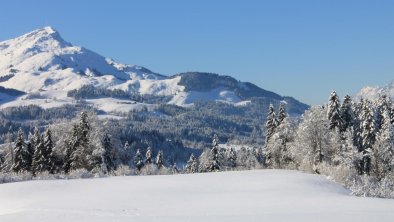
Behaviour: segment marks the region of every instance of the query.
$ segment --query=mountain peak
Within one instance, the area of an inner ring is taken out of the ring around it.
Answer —
[[[31,32],[41,33],[45,33],[50,34],[57,33],[57,32],[53,27],[49,26],[45,26],[45,27],[38,29],[37,29]]]
[[[59,32],[52,27],[50,26],[45,26],[45,27],[38,29],[34,30],[31,32],[26,35],[28,35],[29,34],[39,36],[45,36],[60,37],[60,36]]]
[[[54,41],[59,42],[61,46],[71,46],[71,44],[65,41],[60,35],[60,33],[50,26],[45,26],[45,27],[38,29],[37,29],[19,37],[16,39],[31,41],[38,43],[48,41]]]

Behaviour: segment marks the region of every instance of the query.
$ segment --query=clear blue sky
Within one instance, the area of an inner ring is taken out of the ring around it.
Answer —
[[[9,0],[1,3],[0,18],[0,40],[5,40],[47,25],[52,26],[60,32],[64,39],[76,45],[80,45],[123,63],[142,65],[156,72],[169,75],[187,71],[208,71],[232,76],[240,80],[252,82],[261,87],[285,95],[290,95],[309,104],[321,103],[326,101],[332,89],[336,89],[342,97],[345,93],[354,94],[364,85],[383,85],[394,79],[394,1],[340,0],[314,0],[306,1],[302,0],[240,1],[198,0],[194,1],[180,0],[106,1],[102,0],[92,1],[49,1],[37,0],[31,1]]]

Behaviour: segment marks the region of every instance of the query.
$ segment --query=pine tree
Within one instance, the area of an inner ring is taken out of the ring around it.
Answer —
[[[388,108],[387,98],[384,94],[383,96],[380,96],[376,102],[375,100],[375,108],[373,112],[373,117],[375,128],[375,132],[377,135],[382,127],[384,119],[383,114],[384,116],[384,112],[388,112],[389,109]]]
[[[151,164],[152,162],[152,156],[153,156],[151,147],[149,147],[147,148],[146,157],[145,164]]]
[[[265,138],[266,144],[267,144],[269,140],[274,133],[275,129],[277,125],[276,115],[274,111],[274,108],[272,104],[270,104],[269,109],[265,126],[266,134]]]
[[[69,158],[70,166],[70,170],[83,169],[81,168],[89,169],[93,167],[92,163],[94,162],[97,163],[97,160],[101,158],[99,157],[89,159],[88,157],[91,156],[93,151],[90,146],[89,138],[90,130],[90,126],[88,121],[88,117],[86,112],[82,112],[80,118],[79,124],[73,128],[72,138],[71,138],[69,146],[71,153],[71,157]]]
[[[227,161],[228,165],[232,168],[235,168],[236,166],[237,156],[235,151],[231,146],[227,151],[226,155],[227,157]]]
[[[74,158],[78,161],[74,161],[75,164],[75,168],[88,168],[85,158],[89,155],[89,145],[90,147],[89,140],[90,126],[88,122],[88,117],[86,112],[82,112],[81,115],[78,130],[78,135],[76,139],[78,140],[78,145],[75,154],[79,156]]]
[[[293,162],[292,156],[289,150],[288,143],[292,142],[293,138],[291,124],[286,117],[282,122],[276,129],[274,134],[269,142],[265,148],[264,152],[265,156],[270,158],[266,158],[266,165],[275,168],[281,168],[290,166]]]
[[[141,169],[144,165],[143,159],[139,149],[137,149],[136,154],[134,158],[134,164],[137,168],[138,170],[142,170]]]
[[[46,170],[50,172],[51,173],[55,173],[57,170],[56,161],[56,157],[53,148],[53,144],[51,131],[48,127],[45,132],[43,144],[45,160],[46,161],[45,166],[46,164]]]
[[[353,137],[354,133],[352,129],[352,127],[349,127],[347,131],[343,133],[344,137],[343,148],[340,158],[342,158],[341,163],[342,164],[353,171],[353,181],[356,181],[357,177],[357,175],[361,175],[363,171],[362,161],[363,155],[361,151],[360,153],[358,147],[354,145],[353,141],[354,141],[352,137]]]
[[[38,129],[39,128],[35,128],[34,137],[35,151],[33,157],[33,161],[32,166],[33,170],[33,174],[36,175],[36,173],[42,172],[46,170],[47,169],[46,165],[46,161],[44,151],[44,146],[43,139]]]
[[[34,137],[30,132],[28,138],[29,139],[28,143],[26,145],[26,155],[27,167],[27,171],[32,171],[32,165],[34,153],[35,146],[34,141]]]
[[[76,161],[76,150],[79,145],[78,132],[78,126],[73,124],[72,135],[66,143],[66,151],[65,158],[64,162],[63,169],[65,173],[69,173],[72,170],[73,162]]]
[[[388,109],[386,108],[383,112],[382,128],[373,147],[373,155],[371,155],[372,160],[371,161],[373,174],[379,181],[386,177],[388,174],[394,170],[394,128],[391,122],[390,114]]]
[[[220,160],[219,154],[220,156],[219,149],[219,140],[217,135],[215,134],[213,138],[212,145],[212,149],[211,147],[209,159],[210,163],[208,167],[208,171],[216,171],[220,170]]]
[[[390,108],[389,106],[390,110],[390,115],[391,123],[394,124],[394,104],[391,104]]]
[[[132,151],[131,147],[128,142],[127,140],[124,145],[123,150],[124,154],[122,159],[123,163],[123,164],[128,165],[129,165],[132,160]]]
[[[282,102],[279,107],[278,116],[277,125],[280,125],[284,120],[287,116],[284,105]]]
[[[157,158],[156,156],[156,160],[155,162],[158,168],[160,169],[163,165],[163,152],[161,149],[158,153]]]
[[[353,126],[353,120],[354,116],[352,106],[352,101],[349,95],[346,95],[344,98],[343,102],[340,109],[340,116],[343,122],[341,129],[340,128],[341,132],[345,132],[349,127]]]
[[[362,130],[361,134],[362,140],[363,162],[363,167],[364,173],[370,174],[371,165],[371,161],[372,147],[375,141],[375,128],[372,113],[370,106],[368,102],[365,102],[362,108],[361,117],[360,116],[361,124],[361,130]]]
[[[198,164],[197,160],[193,154],[191,154],[189,160],[187,162],[186,169],[186,173],[197,173],[198,171]]]
[[[26,157],[26,152],[25,147],[23,134],[23,130],[20,128],[19,127],[17,138],[14,147],[14,162],[12,166],[12,170],[15,172],[19,173],[27,170],[28,167]]]
[[[328,111],[327,116],[330,122],[329,128],[332,130],[336,128],[342,129],[341,128],[343,123],[341,118],[340,111],[340,102],[338,97],[335,91],[333,91],[330,96],[328,106]]]
[[[110,172],[115,169],[115,160],[113,154],[113,146],[110,139],[109,135],[106,132],[105,134],[102,142],[104,151],[103,153],[103,157],[102,157],[105,168],[107,172]]]
[[[353,109],[354,116],[353,121],[353,142],[354,146],[356,146],[360,152],[363,151],[362,140],[362,114],[365,101],[361,98],[359,103],[355,104],[354,108]]]

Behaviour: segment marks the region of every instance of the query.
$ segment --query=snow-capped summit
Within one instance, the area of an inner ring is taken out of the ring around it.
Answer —
[[[106,86],[110,86],[125,81],[137,78],[144,79],[145,77],[150,79],[155,78],[155,74],[147,69],[143,69],[139,66],[123,65],[110,61],[98,54],[82,47],[74,46],[70,43],[62,39],[59,33],[53,28],[48,26],[31,32],[11,40],[0,42],[0,77],[8,81],[1,81],[1,85],[8,88],[14,88],[22,91],[29,92],[40,90],[67,90],[79,88],[83,85],[90,84]],[[157,78],[161,78],[158,74]]]
[[[199,100],[210,101],[221,101],[229,103],[243,105],[248,103],[252,97],[261,97],[269,99],[265,101],[280,101],[285,100],[299,107],[303,111],[307,106],[291,98],[282,97],[275,93],[264,90],[250,83],[242,83],[229,76],[222,76],[215,74],[194,72],[168,76],[157,74],[142,66],[123,64],[117,62],[112,59],[106,58],[88,49],[74,45],[64,40],[58,31],[48,26],[33,31],[13,39],[0,42],[0,107],[16,106],[32,104],[37,104],[47,108],[74,102],[74,98],[67,97],[67,91],[83,88],[85,85],[112,90],[116,89],[129,93],[144,95],[163,96],[169,104],[174,104],[182,106],[188,106]],[[115,104],[130,104],[130,102],[116,101],[111,98],[103,101],[98,99],[89,101],[100,107],[104,102],[107,108],[99,107],[107,111],[119,108]],[[131,105],[124,105],[121,109],[125,111],[131,110]],[[27,95],[20,96],[23,92]]]
[[[22,70],[26,70],[37,69],[36,64],[28,64],[25,60],[36,56],[42,53],[50,53],[54,55],[60,54],[62,49],[73,46],[71,44],[63,40],[60,35],[57,31],[50,27],[44,27],[44,28],[36,30],[11,40],[0,42],[0,56],[1,60],[0,65],[0,70],[2,70],[16,66],[17,66]],[[37,58],[34,62],[41,62]]]
[[[380,96],[384,95],[394,98],[394,80],[387,85],[385,86],[367,86],[361,89],[356,95],[357,98],[361,98],[368,99],[373,100],[371,99],[376,99]]]

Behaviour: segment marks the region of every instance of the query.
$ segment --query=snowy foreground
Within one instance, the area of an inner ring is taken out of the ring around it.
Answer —
[[[349,191],[321,176],[306,174],[292,171],[272,170],[261,170],[255,171],[231,172],[187,175],[115,177],[95,179],[41,181],[34,181],[4,184],[0,184],[0,221],[37,221],[41,222],[54,221],[160,221],[260,221],[368,221],[393,221],[394,215],[394,200],[355,197],[350,195]]]

